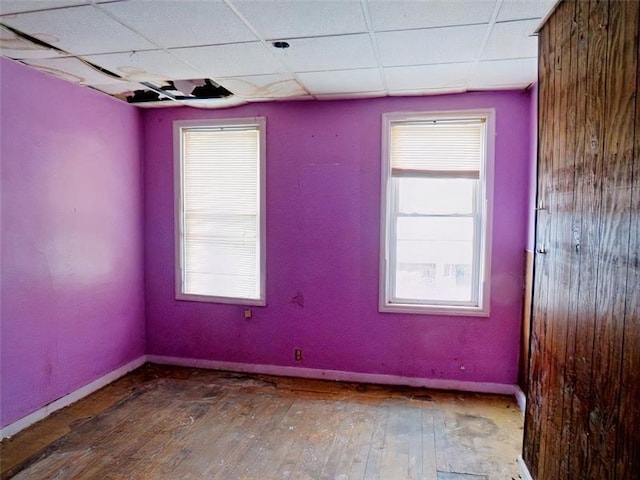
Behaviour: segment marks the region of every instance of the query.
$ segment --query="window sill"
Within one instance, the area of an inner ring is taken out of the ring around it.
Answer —
[[[210,303],[227,304],[249,306],[266,306],[266,301],[262,299],[235,298],[231,297],[219,297],[215,296],[199,295],[180,293],[176,293],[176,300],[183,301],[188,301]]]
[[[490,313],[488,309],[477,307],[454,306],[434,305],[400,304],[401,303],[385,303],[380,305],[379,310],[382,313],[403,313],[428,315],[453,316],[489,317]]]

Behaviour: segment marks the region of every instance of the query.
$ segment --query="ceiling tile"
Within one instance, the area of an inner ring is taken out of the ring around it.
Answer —
[[[369,34],[357,34],[355,35],[347,35],[289,40],[290,48],[284,49],[274,49],[274,53],[285,63],[290,70],[296,72],[351,69],[373,67],[377,66],[375,55]]]
[[[224,2],[218,1],[166,0],[159,1],[141,0],[103,4],[100,6],[139,33],[160,46],[167,48],[256,41],[256,37]]]
[[[334,100],[351,99],[362,98],[360,99],[369,98],[379,98],[387,96],[386,92],[382,91],[377,91],[373,92],[363,92],[344,94],[322,94],[316,95],[315,99],[322,100]]]
[[[537,20],[525,20],[523,21],[517,21],[501,23],[496,23],[486,44],[481,59],[486,60],[537,57],[537,36],[530,35],[540,22]]]
[[[220,77],[231,77],[252,75],[280,73],[282,67],[267,48],[260,42],[245,43],[191,48],[182,48],[170,50],[172,54],[185,61],[203,73],[205,77],[214,79]]]
[[[394,66],[466,62],[475,60],[479,53],[479,48],[488,27],[487,25],[473,25],[475,26],[439,28],[376,33],[376,37],[383,66]]]
[[[79,6],[54,10],[25,13],[7,16],[2,18],[2,23],[45,41],[54,46],[73,54],[79,55],[150,49],[155,49],[154,45],[109,17],[92,6]]]
[[[55,75],[71,82],[85,85],[110,84],[119,80],[103,73],[84,62],[80,59],[75,57],[62,57],[64,58],[44,59],[34,59],[24,60],[25,63],[45,72]]]
[[[540,19],[546,16],[558,0],[505,0],[502,4],[497,19],[498,22],[507,21],[527,19]]]
[[[294,78],[287,74],[276,74],[274,75],[267,75],[247,76],[228,78],[217,78],[216,82],[238,96],[248,99],[261,98],[259,99],[292,97],[303,96],[307,94],[303,88],[296,82]]]
[[[86,56],[86,59],[131,81],[149,81],[189,79],[198,78],[203,75],[164,50],[155,50],[124,53],[105,54]]]
[[[456,93],[462,93],[468,90],[465,88],[432,88],[434,89],[424,88],[426,89],[408,90],[399,90],[390,92],[390,96],[414,96],[437,95],[442,95]]]
[[[378,68],[367,69],[315,72],[299,73],[298,77],[307,90],[313,95],[334,94],[365,92],[384,92],[384,88]]]
[[[290,97],[272,98],[267,97],[263,98],[247,98],[247,101],[250,102],[275,101],[279,102],[298,101],[315,100],[315,97],[308,94]]]
[[[2,0],[0,3],[0,15],[41,10],[63,7],[87,4],[89,0]]]
[[[15,59],[44,58],[56,58],[65,55],[51,48],[47,48],[28,41],[17,35],[13,32],[5,28],[0,26],[0,54],[7,57]]]
[[[145,109],[160,108],[167,108],[184,106],[180,102],[168,99],[166,100],[151,101],[139,102],[135,103],[135,106]]]
[[[372,23],[373,29],[377,31],[409,29],[420,29],[432,27],[464,25],[483,23],[489,23],[496,4],[496,0],[434,0],[408,1],[368,0],[368,7]]]
[[[208,109],[225,108],[242,105],[248,103],[244,99],[234,96],[223,98],[200,99],[184,100],[179,100],[173,103],[178,105]]]
[[[480,89],[505,88],[524,88],[537,80],[537,58],[528,58],[526,59],[519,59],[496,61],[487,61],[479,62],[471,76],[469,83],[469,88]]]
[[[453,64],[444,64],[400,67],[389,67],[384,69],[384,73],[388,89],[391,91],[423,90],[437,88],[464,88],[468,79],[470,68],[474,63],[457,63]]]
[[[95,89],[101,91],[110,95],[121,95],[133,93],[134,91],[146,88],[142,85],[138,83],[133,82],[119,81],[121,82],[106,84],[91,84],[90,86]]]
[[[299,1],[246,1],[242,0],[233,2],[235,6],[264,39],[275,39],[329,35],[367,32],[367,26],[360,2],[354,1],[315,0]]]

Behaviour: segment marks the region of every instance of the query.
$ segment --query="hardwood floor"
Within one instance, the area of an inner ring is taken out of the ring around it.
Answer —
[[[522,416],[512,398],[492,395],[465,394],[404,387],[393,387],[221,372],[147,364],[103,389],[2,442],[0,454],[2,478],[34,479],[269,479],[498,480],[518,479],[516,459],[521,450]]]

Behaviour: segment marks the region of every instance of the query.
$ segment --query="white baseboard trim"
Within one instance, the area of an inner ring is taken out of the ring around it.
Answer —
[[[40,420],[45,418],[52,413],[73,403],[105,386],[144,364],[147,361],[144,355],[74,391],[48,404],[34,412],[0,429],[0,439],[4,439],[12,436]]]
[[[515,397],[520,410],[524,417],[526,410],[526,396],[525,394],[517,384],[516,386],[516,390],[514,394]]]
[[[519,474],[522,480],[534,480],[530,473],[526,464],[524,460],[521,455],[519,455],[517,460],[519,469]]]
[[[300,367],[270,365],[250,364],[200,359],[152,355],[147,355],[147,361],[156,364],[180,366],[258,374],[331,380],[352,382],[420,387],[443,390],[465,391],[479,393],[489,393],[509,395],[515,395],[517,386],[513,385],[485,382],[474,382],[451,380],[408,377],[392,375],[316,369]]]

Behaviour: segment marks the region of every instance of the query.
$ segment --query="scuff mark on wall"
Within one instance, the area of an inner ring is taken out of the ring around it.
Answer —
[[[304,297],[303,293],[299,292],[297,292],[297,294],[291,299],[290,303],[292,303],[296,305],[301,308],[304,308]]]

